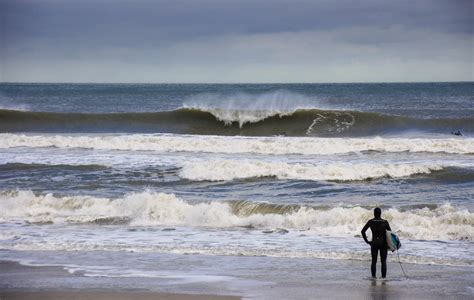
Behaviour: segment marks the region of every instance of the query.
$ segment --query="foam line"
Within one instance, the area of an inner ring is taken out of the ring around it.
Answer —
[[[368,151],[393,152],[419,152],[465,154],[474,154],[474,138],[386,138],[382,137],[364,138],[314,138],[292,137],[234,137],[218,136],[143,134],[119,135],[49,135],[45,134],[39,135],[11,134],[0,134],[0,148],[26,147],[89,148],[87,149],[175,152],[240,153],[271,154],[281,155],[288,154],[319,155],[327,155]]]

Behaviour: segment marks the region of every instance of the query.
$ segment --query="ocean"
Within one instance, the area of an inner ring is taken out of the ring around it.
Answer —
[[[474,257],[474,82],[454,83],[280,84],[58,84],[0,83],[0,259],[17,261],[30,266],[62,266],[72,274],[96,278],[186,278],[186,283],[198,281],[217,282],[230,280],[220,272],[226,265],[217,261],[228,258],[235,268],[251,268],[248,259],[264,257],[285,261],[279,272],[291,274],[291,262],[327,260],[328,264],[366,262],[368,277],[370,253],[359,233],[377,205],[401,240],[400,261],[409,265],[429,265],[473,268]],[[151,269],[149,260],[157,255],[169,266],[167,271]],[[184,265],[170,262],[195,260],[194,271],[183,271]],[[398,257],[390,255],[389,261],[396,262]]]

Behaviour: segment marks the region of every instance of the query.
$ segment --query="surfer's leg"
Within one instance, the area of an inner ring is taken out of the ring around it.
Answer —
[[[386,261],[387,257],[387,247],[381,247],[380,250],[381,261],[382,267],[382,278],[384,278],[386,277],[387,269]]]
[[[376,267],[378,251],[378,247],[374,245],[371,245],[371,254],[372,258],[371,267],[371,273],[373,278],[377,277],[376,276]]]

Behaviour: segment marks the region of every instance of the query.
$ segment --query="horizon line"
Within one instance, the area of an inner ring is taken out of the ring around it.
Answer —
[[[139,84],[150,85],[154,84],[185,85],[240,85],[258,85],[273,84],[278,85],[301,84],[401,84],[434,83],[474,83],[474,80],[464,80],[460,81],[373,81],[359,82],[355,81],[351,82],[90,82],[72,81],[68,82],[54,81],[0,81],[0,84]]]

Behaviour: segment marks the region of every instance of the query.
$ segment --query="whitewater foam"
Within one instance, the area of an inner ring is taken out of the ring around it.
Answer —
[[[445,166],[425,163],[407,163],[403,164],[383,163],[355,163],[357,164],[338,162],[340,163],[322,163],[318,165],[295,163],[297,164],[290,164],[282,162],[270,162],[251,160],[216,160],[214,161],[190,162],[183,163],[179,175],[183,178],[196,181],[221,181],[247,178],[270,177],[275,177],[281,179],[324,181],[347,181],[364,180],[376,178],[387,177],[395,178],[408,176],[416,174],[427,174],[436,170],[440,170]]]
[[[357,236],[365,222],[372,217],[372,211],[361,207],[341,207],[323,208],[304,206],[294,207],[286,212],[278,213],[278,209],[273,212],[253,210],[249,214],[249,210],[235,209],[236,205],[242,207],[242,202],[223,202],[215,201],[194,203],[185,201],[172,194],[157,193],[149,191],[127,194],[123,198],[113,199],[84,196],[57,197],[50,194],[36,195],[30,191],[15,191],[0,194],[0,222],[15,222],[20,221],[45,224],[52,223],[82,223],[111,224],[107,222],[101,223],[96,220],[126,220],[128,225],[139,226],[179,226],[225,228],[234,227],[257,228],[284,228],[292,230],[309,230],[309,233],[333,236]],[[393,208],[384,210],[384,217],[392,223],[401,237],[420,240],[474,240],[474,214],[465,209],[459,209],[448,204],[431,209],[427,208],[418,208],[404,211]]]
[[[82,148],[106,150],[156,151],[161,152],[197,152],[220,153],[246,153],[282,155],[286,154],[325,155],[369,151],[394,152],[420,152],[464,154],[474,153],[474,138],[384,138],[380,137],[366,138],[317,138],[295,137],[236,137],[214,136],[155,134],[109,135],[38,135],[10,134],[0,134],[0,148],[29,147],[35,148],[44,147],[71,148]]]
[[[348,112],[343,113],[341,112],[334,112],[335,117],[327,116],[321,115],[323,114],[318,114],[316,118],[312,122],[309,126],[306,131],[306,135],[310,136],[313,131],[313,129],[321,123],[327,123],[323,125],[327,127],[327,132],[336,131],[334,132],[340,133],[348,129],[354,125],[356,121],[354,116]],[[341,116],[345,116],[349,120],[340,119]]]

